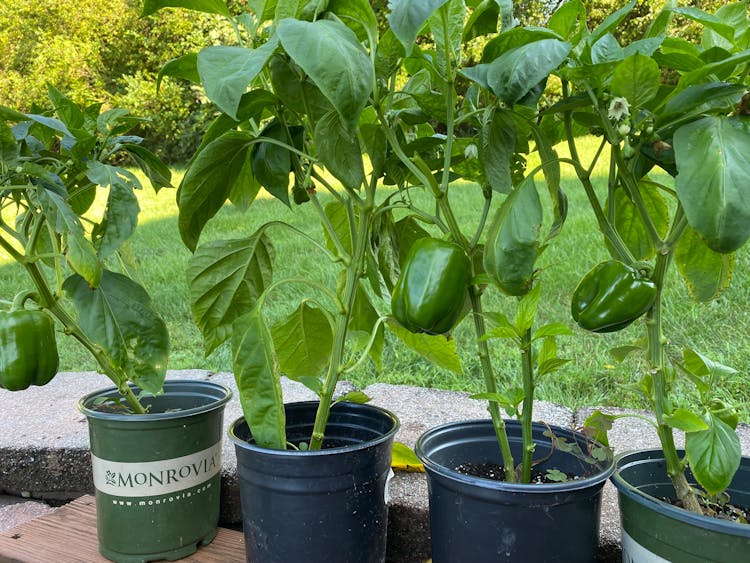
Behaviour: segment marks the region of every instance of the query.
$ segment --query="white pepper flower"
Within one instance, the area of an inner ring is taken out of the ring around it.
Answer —
[[[467,145],[464,152],[464,155],[466,159],[474,159],[478,158],[478,148],[474,143]]]
[[[626,98],[622,97],[614,97],[611,102],[608,111],[608,117],[614,121],[619,121],[622,119],[630,116],[629,108],[629,104]]]

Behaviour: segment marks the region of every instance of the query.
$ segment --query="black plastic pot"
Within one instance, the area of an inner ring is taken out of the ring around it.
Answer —
[[[623,562],[637,562],[678,561],[682,563],[702,563],[708,561],[732,563],[748,560],[750,552],[750,525],[740,524],[701,515],[676,507],[657,498],[674,498],[674,489],[667,475],[665,462],[660,448],[626,453],[617,458],[615,472],[611,479],[619,493],[623,555]],[[750,458],[742,458],[740,467],[727,490],[732,503],[745,507],[750,506]]]
[[[385,558],[387,522],[387,480],[390,470],[392,440],[400,424],[394,415],[378,407],[349,403],[338,403],[333,407],[326,427],[324,449],[313,451],[273,450],[256,446],[244,418],[240,418],[230,426],[229,434],[236,447],[247,561],[258,563],[359,563],[382,562]],[[286,405],[287,440],[293,443],[309,440],[318,402],[301,402]]]
[[[581,475],[580,479],[551,484],[515,484],[466,475],[455,470],[461,463],[500,463],[502,458],[491,421],[487,419],[452,423],[430,429],[418,439],[415,451],[424,464],[428,479],[433,563],[522,562],[559,562],[564,563],[594,561],[597,555],[602,488],[613,469],[612,459],[595,467],[573,455],[556,450],[549,459],[536,467],[542,470],[554,468],[567,473]],[[549,427],[534,423],[535,459],[542,459],[551,451],[551,441],[543,434]],[[520,424],[516,421],[506,421],[507,429],[514,459],[520,459],[522,442]],[[570,442],[577,441],[586,452],[586,440],[582,435],[566,429],[552,426],[555,435]]]
[[[224,407],[232,392],[223,385],[205,381],[165,381],[163,395],[144,399],[149,408],[149,415],[118,414],[96,410],[97,400],[118,395],[114,387],[87,395],[79,401],[79,408],[88,417],[94,484],[96,493],[99,552],[109,559],[127,563],[182,558],[196,551],[198,545],[210,542],[215,536],[218,526],[221,467],[221,447]]]

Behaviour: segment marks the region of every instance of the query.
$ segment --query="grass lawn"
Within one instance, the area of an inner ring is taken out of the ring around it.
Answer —
[[[606,256],[582,190],[570,170],[564,170],[563,186],[570,199],[569,217],[563,231],[541,258],[543,292],[539,321],[563,321],[574,329],[574,336],[559,338],[560,356],[572,359],[562,370],[540,379],[537,397],[572,407],[590,405],[643,406],[638,397],[622,386],[636,381],[639,366],[633,360],[618,365],[607,352],[611,348],[627,344],[645,334],[640,323],[607,336],[587,333],[575,327],[569,312],[569,297],[581,276]],[[124,258],[147,289],[169,327],[172,345],[169,367],[173,369],[200,368],[219,371],[232,371],[228,344],[205,358],[201,337],[190,315],[184,271],[190,254],[179,239],[174,189],[163,189],[156,195],[149,187],[138,194],[142,209],[139,227],[126,248]],[[750,280],[746,248],[737,254],[733,286],[717,300],[708,304],[692,304],[681,281],[673,284],[665,298],[665,331],[677,351],[686,344],[715,360],[740,370],[726,386],[736,403],[750,402],[750,391],[745,383],[745,367],[750,359]],[[349,379],[361,387],[376,382],[427,386],[476,392],[483,387],[473,343],[473,325],[465,321],[454,331],[465,373],[461,376],[433,367],[388,335],[382,371],[378,374],[372,365],[365,365]],[[318,236],[320,227],[311,205],[289,209],[272,199],[260,199],[244,214],[232,207],[225,207],[208,225],[200,240],[243,237],[252,233],[261,223],[274,219],[285,221]],[[298,271],[318,278],[331,286],[336,285],[333,271],[306,241],[275,229],[271,234],[284,236],[274,241],[277,257],[275,277]],[[482,203],[480,190],[473,184],[457,184],[450,195],[460,221],[470,233],[477,222]],[[0,252],[0,298],[7,299],[30,285],[23,270]],[[72,338],[58,338],[62,371],[94,370],[96,364]],[[496,339],[492,343],[493,361],[502,380],[509,381],[516,377],[517,364],[513,349]],[[296,285],[270,304],[271,319],[293,310],[305,291]],[[485,309],[512,315],[514,300],[493,295],[485,300]],[[603,190],[607,179],[602,165],[596,170],[595,183]],[[381,314],[388,313],[388,303],[381,302]]]

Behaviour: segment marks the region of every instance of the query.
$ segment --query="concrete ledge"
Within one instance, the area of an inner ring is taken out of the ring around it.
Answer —
[[[0,501],[0,523],[11,520],[10,512],[28,514],[51,509],[40,503],[18,502],[28,498],[59,503],[94,491],[91,474],[86,418],[77,410],[77,402],[83,395],[106,386],[107,381],[96,373],[62,373],[45,387],[34,387],[20,394],[0,390],[0,425],[4,430],[0,435],[0,493],[24,498]],[[396,439],[412,447],[420,434],[430,427],[452,421],[487,417],[484,403],[470,399],[464,393],[407,386],[376,384],[363,390],[372,398],[372,403],[394,412],[402,423]],[[391,481],[390,496],[388,560],[396,563],[421,561],[429,557],[429,535],[427,486],[424,474],[400,473]],[[229,440],[224,440],[223,450],[221,523],[237,526],[241,521],[235,451]],[[615,488],[608,482],[604,492],[600,541],[600,561],[619,561],[619,517]],[[618,420],[609,435],[616,452],[648,447],[658,447],[658,440],[652,428],[644,421],[628,418]],[[225,384],[236,393],[225,409],[224,428],[242,415],[233,376],[227,373],[213,373],[201,370],[170,371],[169,379],[208,379]],[[536,418],[564,427],[578,427],[594,409],[590,408],[574,411],[551,403],[539,402],[535,405]],[[287,401],[314,400],[314,394],[300,384],[284,379],[282,386]],[[744,454],[750,452],[750,429],[742,424],[740,434]],[[344,381],[338,391],[343,393],[354,388]],[[603,408],[605,412],[620,414],[633,411]]]

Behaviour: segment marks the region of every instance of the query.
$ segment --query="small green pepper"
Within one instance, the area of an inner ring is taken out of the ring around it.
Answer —
[[[0,387],[12,391],[24,390],[31,385],[46,385],[56,375],[59,363],[53,320],[42,310],[23,309],[22,300],[20,309],[15,303],[12,310],[0,312]]]
[[[460,316],[466,300],[468,286],[471,279],[471,266],[468,257],[461,247],[451,242],[430,238],[423,238],[416,241],[411,248],[392,294],[392,312],[397,321],[410,331],[416,333],[443,334],[448,332],[454,327]]]
[[[574,291],[571,308],[573,318],[584,329],[598,333],[611,332],[623,329],[645,313],[653,304],[656,298],[657,291],[655,283],[649,278],[642,275],[635,269],[619,261],[609,260],[599,264],[583,277]]]

